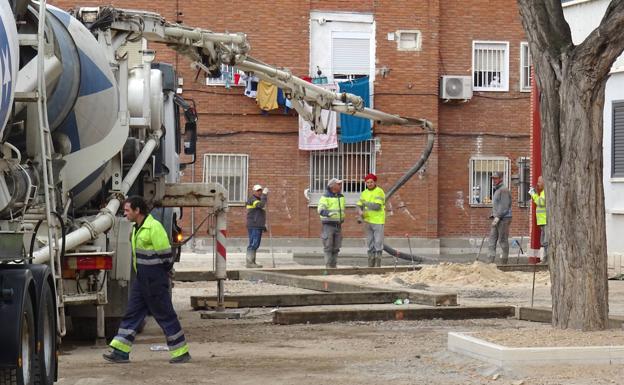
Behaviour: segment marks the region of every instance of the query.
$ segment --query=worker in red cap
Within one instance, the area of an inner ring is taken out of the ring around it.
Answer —
[[[364,222],[367,239],[368,253],[368,267],[380,267],[383,250],[385,215],[385,193],[377,184],[377,176],[371,173],[365,176],[366,189],[361,193],[359,201],[357,202],[358,212],[358,223]]]

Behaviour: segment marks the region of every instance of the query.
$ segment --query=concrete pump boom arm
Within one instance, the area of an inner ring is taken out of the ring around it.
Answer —
[[[212,77],[220,76],[221,64],[234,66],[243,71],[252,73],[260,79],[271,83],[283,89],[286,97],[290,99],[297,112],[314,127],[317,133],[321,133],[324,128],[320,121],[320,108],[370,119],[380,124],[417,125],[430,130],[432,125],[426,120],[405,118],[400,116],[365,107],[362,98],[354,94],[334,92],[309,82],[291,74],[288,70],[269,65],[249,56],[250,46],[245,33],[217,33],[206,29],[194,28],[169,22],[159,14],[152,12],[106,7],[83,7],[75,10],[75,16],[94,32],[110,30],[116,34],[125,34],[126,40],[144,38],[148,41],[162,43],[191,59],[197,67]],[[309,104],[315,113],[305,108],[305,103]]]

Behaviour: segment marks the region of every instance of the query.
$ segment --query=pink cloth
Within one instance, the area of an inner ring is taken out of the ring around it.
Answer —
[[[321,110],[321,120],[323,125],[327,128],[327,132],[324,134],[316,134],[312,129],[310,123],[306,121],[299,116],[299,149],[308,151],[333,149],[338,147],[337,131],[336,124],[336,112],[327,110]],[[328,84],[324,85],[319,85],[333,91],[337,91],[338,87],[334,84]],[[312,111],[312,107],[304,103],[306,111]]]

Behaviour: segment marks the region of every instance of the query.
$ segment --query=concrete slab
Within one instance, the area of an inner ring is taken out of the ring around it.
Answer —
[[[388,304],[392,303],[397,299],[405,299],[409,297],[409,293],[405,292],[351,292],[327,293],[283,294],[245,295],[225,295],[225,307],[283,307],[302,306],[325,305],[366,304]],[[216,296],[191,296],[191,306],[196,310],[216,306]]]
[[[306,323],[324,323],[335,322],[368,321],[416,320],[439,318],[443,319],[503,318],[513,317],[516,309],[512,306],[485,306],[463,307],[458,306],[448,307],[436,307],[408,304],[410,305],[362,305],[340,306],[325,306],[285,309],[281,309],[274,312],[273,323],[284,325]]]
[[[200,312],[201,319],[239,319],[250,311],[244,310],[235,309],[233,310],[229,309],[222,311],[204,311]]]
[[[554,347],[520,348],[508,347],[492,343],[475,337],[468,333],[449,332],[448,337],[448,350],[484,361],[502,368],[509,369],[531,366],[561,365],[596,364],[619,364],[624,363],[624,346],[567,347]]]

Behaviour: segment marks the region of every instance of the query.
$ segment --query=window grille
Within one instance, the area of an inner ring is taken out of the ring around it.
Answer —
[[[527,42],[521,42],[520,63],[520,91],[525,92],[531,92],[531,58],[529,46]]]
[[[478,158],[471,158],[469,167],[470,177],[470,206],[478,206],[487,207],[492,205],[492,197],[493,193],[492,184],[492,172],[503,172],[503,182],[508,188],[510,185],[510,159],[503,157],[480,157]]]
[[[473,61],[472,65],[473,71],[473,90],[478,91],[508,91],[509,46],[509,42],[485,42],[473,41]]]
[[[223,64],[221,66],[221,76],[216,78],[206,77],[206,85],[215,86],[244,86],[247,84],[239,78],[245,73],[232,66]],[[236,83],[237,78],[240,80]]]
[[[240,154],[204,154],[204,183],[218,183],[224,186],[228,191],[228,199],[230,204],[235,203],[244,203],[246,199],[246,192],[248,181],[248,155]]]
[[[327,182],[332,178],[337,178],[343,180],[343,193],[349,204],[355,203],[359,198],[359,194],[365,189],[364,177],[369,173],[375,173],[376,165],[376,149],[380,145],[377,139],[370,140],[354,143],[340,143],[337,149],[317,151],[311,151],[310,156],[310,193],[321,195],[326,191]],[[310,202],[314,204],[317,202]]]
[[[612,115],[613,124],[612,129],[613,134],[612,134],[611,175],[613,177],[624,177],[624,101],[617,101],[612,104],[613,108]]]

